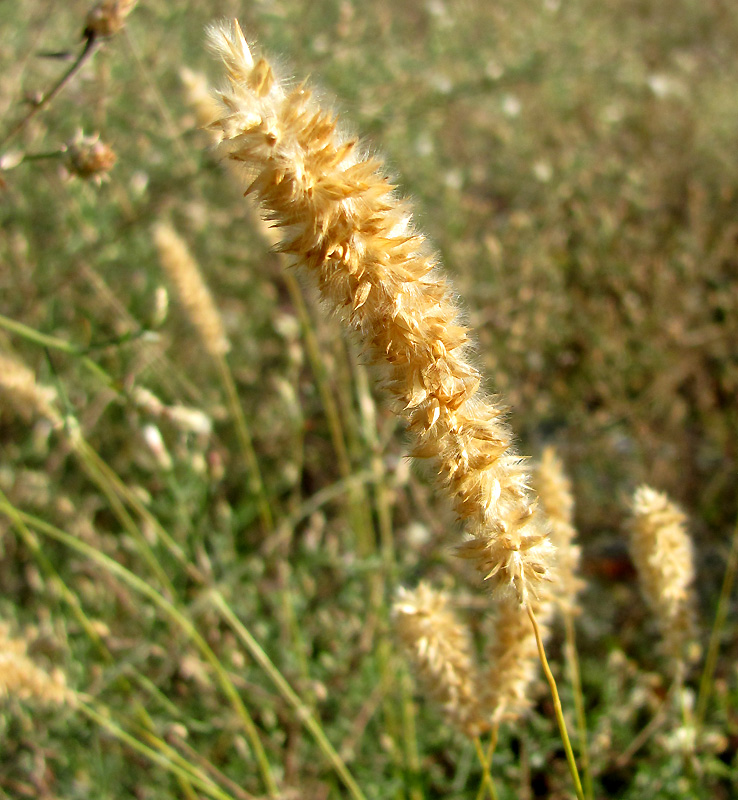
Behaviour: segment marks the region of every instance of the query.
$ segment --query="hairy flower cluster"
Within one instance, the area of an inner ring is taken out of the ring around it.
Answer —
[[[409,655],[426,690],[433,699],[440,704],[446,717],[451,724],[469,736],[478,735],[484,727],[479,702],[478,680],[473,662],[471,641],[467,629],[456,617],[449,605],[447,595],[422,582],[415,590],[400,588],[393,610],[395,629],[404,648]]]
[[[485,652],[486,668],[479,670],[468,626],[456,617],[449,605],[449,596],[421,582],[415,590],[400,588],[393,610],[395,631],[428,695],[440,704],[448,721],[468,736],[476,736],[493,725],[517,720],[531,707],[533,695],[530,689],[538,676],[539,658],[535,634],[528,615],[528,608],[517,603],[499,602],[489,645]],[[528,605],[534,613],[543,638],[548,637],[548,626],[555,606],[550,599],[531,598]]]
[[[313,277],[325,301],[359,334],[369,357],[384,370],[384,380],[396,406],[417,438],[413,455],[433,460],[469,535],[461,553],[473,559],[488,580],[525,602],[548,577],[553,548],[538,520],[522,460],[513,449],[511,432],[503,419],[503,407],[480,392],[481,377],[468,358],[468,331],[460,321],[451,286],[436,268],[436,259],[414,227],[407,205],[398,198],[380,160],[360,154],[357,140],[340,135],[335,118],[321,109],[303,84],[287,92],[265,59],[254,60],[236,21],[209,29],[210,46],[225,64],[229,85],[217,95],[222,105],[222,116],[210,126],[219,133],[222,151],[232,160],[243,164],[251,180],[247,193],[255,194],[267,218],[287,231],[280,250],[293,255],[297,263]]]
[[[489,665],[482,675],[483,706],[487,715],[496,724],[505,721],[511,722],[518,719],[531,707],[533,698],[531,688],[539,673],[539,657],[536,639],[526,607],[509,603],[499,603],[492,639],[486,650],[486,659]],[[547,639],[549,632],[548,626],[553,615],[554,603],[548,598],[537,598],[529,603],[535,615],[543,641]]]
[[[642,593],[655,616],[663,635],[665,651],[678,662],[685,660],[687,646],[695,641],[695,602],[693,586],[695,575],[692,542],[686,530],[686,516],[666,495],[646,486],[641,486],[634,493],[631,506],[630,547],[632,558],[637,570]]]
[[[216,358],[228,352],[230,345],[219,313],[197,264],[183,240],[171,226],[165,223],[157,223],[153,230],[153,237],[163,269],[172,283],[181,302],[190,320],[200,336],[203,344],[209,354]]]
[[[552,447],[545,448],[534,474],[535,481],[534,486],[538,494],[542,510],[548,520],[551,539],[556,548],[556,583],[555,600],[564,613],[578,613],[577,593],[583,588],[584,583],[579,576],[581,549],[575,542],[577,532],[573,524],[574,502],[570,481],[565,472],[561,461]]]

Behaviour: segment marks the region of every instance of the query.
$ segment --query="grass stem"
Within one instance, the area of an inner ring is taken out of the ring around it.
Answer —
[[[700,681],[696,706],[695,721],[698,736],[706,715],[710,695],[712,691],[714,675],[720,646],[720,640],[729,608],[729,603],[738,569],[738,521],[736,521],[718,602],[714,621],[711,632],[704,666]]]
[[[267,675],[284,699],[294,710],[298,719],[308,730],[354,800],[366,800],[365,796],[352,776],[343,760],[327,738],[322,727],[309,707],[303,702],[255,639],[235,614],[220,592],[214,590],[210,596],[213,604],[244,645],[251,656]]]
[[[554,710],[566,756],[578,800],[585,800],[584,794],[581,782],[568,733],[559,695],[555,679],[549,666],[539,628],[532,608],[528,604],[527,611],[533,627],[541,663],[545,676],[549,685],[554,706]]]
[[[588,735],[583,692],[576,640],[574,621],[571,613],[567,611],[564,615],[566,646],[566,652],[572,686],[577,724],[580,757],[582,766],[584,794],[587,800],[593,800],[594,792],[588,743]]]

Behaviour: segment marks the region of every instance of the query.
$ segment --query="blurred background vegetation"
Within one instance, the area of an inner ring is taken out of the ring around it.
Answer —
[[[0,488],[13,506],[59,527],[139,575],[196,624],[243,697],[284,797],[321,798],[348,796],[294,712],[208,599],[215,586],[309,706],[368,797],[475,797],[480,775],[473,747],[443,726],[437,712],[413,692],[389,631],[388,609],[395,587],[424,577],[452,589],[481,631],[487,599],[451,552],[459,534],[452,514],[428,478],[405,461],[405,435],[335,320],[325,317],[311,289],[297,286],[233,180],[211,152],[181,77],[182,67],[220,79],[202,43],[206,23],[230,16],[297,81],[306,75],[344,119],[380,153],[440,254],[476,331],[478,364],[508,403],[522,452],[535,456],[554,443],[573,479],[586,582],[579,636],[598,797],[698,797],[697,783],[685,784],[675,741],[654,738],[626,765],[615,764],[669,689],[653,648],[654,628],[637,597],[623,533],[624,499],[642,481],[668,493],[688,511],[697,551],[705,646],[735,521],[738,450],[738,94],[738,8],[719,0],[629,0],[611,5],[582,0],[350,2],[156,2],[138,3],[120,33],[106,40],[52,103],[0,149],[0,347],[29,365],[126,490],[123,514],[66,435],[35,415],[0,404]],[[199,651],[157,605],[79,552],[44,537],[41,552],[86,613],[105,650],[86,632],[42,559],[7,516],[0,520],[0,616],[28,633],[40,662],[64,668],[69,685],[88,694],[138,740],[165,743],[235,797],[265,796],[250,742]],[[2,708],[0,791],[5,797],[96,798],[200,796],[197,790],[72,710],[31,710],[11,700]],[[89,1],[0,3],[0,140],[80,53]],[[170,221],[193,251],[220,310],[231,342],[228,362],[253,441],[273,523],[262,512],[222,372],[202,345],[161,269],[150,230],[153,222]],[[504,732],[495,766],[500,797],[569,797],[565,766],[545,701],[529,723]],[[735,797],[738,732],[735,622],[726,626],[710,718],[716,736],[701,758],[705,797]],[[80,129],[111,146],[117,162],[101,184],[74,175],[64,148]],[[187,407],[206,420],[199,428],[136,400],[145,388],[169,408]]]

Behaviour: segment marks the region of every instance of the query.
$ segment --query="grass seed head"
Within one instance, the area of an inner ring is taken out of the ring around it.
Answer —
[[[218,358],[227,352],[230,347],[222,320],[209,290],[204,281],[200,269],[183,240],[171,226],[165,223],[159,223],[154,226],[153,233],[154,240],[162,266],[173,285],[178,296],[189,318],[199,335],[205,348],[211,356]]]
[[[400,589],[392,612],[398,637],[413,663],[420,679],[429,695],[439,704],[450,723],[469,736],[479,735],[484,726],[480,716],[476,673],[472,656],[472,644],[467,630],[456,617],[449,605],[446,593],[435,590],[425,583],[421,583],[415,590]]]
[[[638,575],[642,593],[661,629],[667,654],[678,662],[686,660],[689,647],[696,639],[695,601],[693,584],[695,576],[693,546],[686,529],[686,516],[666,495],[644,485],[635,490],[631,503],[630,550]]]
[[[209,31],[210,47],[224,62],[229,85],[217,95],[221,104],[220,118],[210,126],[221,138],[221,148],[228,158],[245,166],[252,181],[246,193],[255,195],[267,219],[286,231],[280,247],[311,275],[325,300],[362,339],[367,355],[384,371],[384,380],[395,405],[416,437],[415,455],[431,459],[474,543],[468,552],[480,554],[491,586],[502,586],[524,600],[532,584],[547,580],[550,551],[537,530],[522,522],[530,515],[533,503],[522,462],[515,453],[501,405],[480,392],[481,377],[467,356],[468,332],[460,320],[452,287],[436,266],[437,259],[413,224],[407,204],[399,199],[380,159],[362,155],[356,139],[342,135],[334,116],[320,108],[304,84],[287,91],[276,78],[266,59],[253,57],[237,22],[214,25]]]
[[[570,481],[564,471],[563,465],[553,448],[547,446],[535,471],[535,487],[538,493],[542,511],[548,520],[551,540],[556,548],[557,587],[554,593],[557,604],[567,613],[578,613],[579,609],[577,595],[585,584],[579,576],[581,549],[575,542],[577,532],[573,524],[574,502]]]

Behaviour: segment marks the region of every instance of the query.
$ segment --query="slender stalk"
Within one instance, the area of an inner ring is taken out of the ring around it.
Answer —
[[[493,738],[489,750],[485,753],[479,737],[474,737],[474,744],[478,759],[483,770],[482,781],[477,796],[477,800],[483,800],[486,791],[488,791],[491,800],[497,800],[497,795],[495,786],[490,771],[494,749],[493,744],[496,745],[497,725],[493,730]]]
[[[32,553],[47,577],[59,591],[63,600],[67,603],[82,628],[105,660],[109,663],[114,659],[82,608],[78,597],[73,593],[62,579],[42,550],[35,535],[30,530],[14,507],[10,502],[4,492],[0,489],[0,501],[6,504],[8,515],[23,541]]]
[[[0,142],[0,149],[4,146],[23,130],[30,120],[44,108],[56,97],[75,74],[94,53],[98,45],[98,41],[94,33],[88,33],[81,51],[77,58],[69,68],[47,92],[29,110],[11,129]]]
[[[541,663],[546,678],[550,688],[555,713],[570,772],[574,783],[578,800],[585,800],[584,794],[581,782],[564,718],[560,699],[555,679],[550,669],[546,656],[540,630],[531,606],[529,604],[526,608],[533,627]]]
[[[628,764],[635,754],[664,723],[667,717],[668,706],[671,698],[668,694],[661,703],[655,714],[645,727],[638,733],[624,752],[616,759],[615,763],[617,767],[622,768]]]
[[[476,800],[484,800],[485,791],[488,784],[491,784],[491,791],[495,791],[491,776],[491,768],[496,747],[498,742],[499,728],[499,722],[495,722],[490,732],[490,741],[482,764],[483,768],[483,774],[479,789],[476,796]]]
[[[565,629],[567,660],[569,667],[573,693],[577,723],[580,757],[582,766],[584,790],[587,800],[593,800],[594,792],[588,743],[588,735],[583,692],[576,640],[575,629],[572,614],[567,611],[563,613]]]
[[[24,324],[0,314],[0,327],[19,335],[28,340],[47,348],[57,350],[80,358],[84,366],[92,372],[108,387],[112,387],[114,383],[113,379],[97,364],[83,353],[82,349],[62,339],[42,333]]]
[[[124,730],[105,715],[81,699],[78,699],[75,708],[109,733],[135,751],[143,755],[151,761],[167,770],[183,781],[197,786],[199,790],[216,800],[234,800],[233,796],[223,791],[199,771],[194,768],[181,758],[176,762],[162,753],[146,745]]]
[[[270,534],[274,529],[274,519],[264,485],[248,424],[245,417],[233,376],[224,355],[216,359],[221,380],[226,393],[229,409],[235,425],[238,440],[249,474],[251,489],[256,498],[261,519],[265,532]]]
[[[0,499],[0,510],[13,519],[16,514],[27,524],[48,537],[65,545],[88,558],[119,578],[138,593],[148,598],[186,634],[213,669],[219,684],[242,723],[249,739],[270,798],[278,798],[278,790],[265,752],[261,743],[257,729],[250,715],[224,667],[192,622],[181,611],[146,582],[112,559],[92,547],[39,518],[18,510],[8,503]]]
[[[365,796],[349,771],[345,763],[326,737],[322,727],[311,710],[300,698],[288,683],[266,653],[243,624],[236,616],[220,592],[214,590],[210,596],[213,603],[247,649],[251,656],[264,671],[287,703],[293,708],[299,721],[306,727],[354,800],[366,800]]]
[[[81,436],[78,429],[70,434],[68,438],[75,452],[78,456],[87,475],[104,493],[112,509],[122,526],[136,542],[143,558],[170,597],[174,597],[176,592],[172,583],[147,542],[142,532],[128,512],[108,478],[105,470],[100,468],[101,460]]]
[[[695,717],[695,723],[698,735],[704,721],[713,684],[713,680],[720,646],[720,640],[729,608],[729,603],[738,569],[738,520],[733,531],[730,549],[714,621],[711,632],[704,666],[700,681]]]
[[[403,668],[399,681],[401,686],[402,698],[403,726],[406,762],[411,781],[410,792],[410,800],[423,800],[423,794],[420,784],[420,772],[421,768],[418,748],[416,722],[415,707],[412,696],[412,688],[409,673]]]
[[[310,317],[299,282],[292,274],[283,274],[283,280],[296,311],[301,328],[307,354],[316,383],[323,407],[339,469],[342,476],[346,477],[351,474],[351,466],[345,441],[345,437],[337,404],[328,382],[324,363],[321,357],[319,345],[313,329]]]

